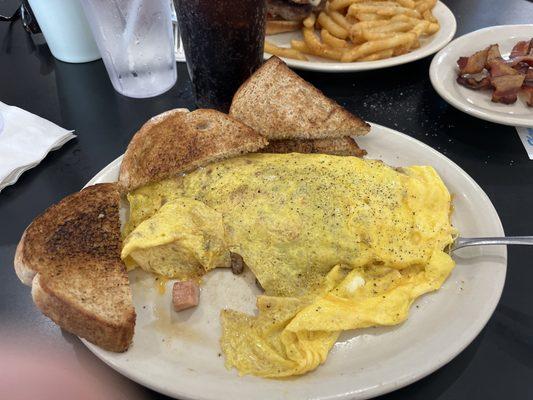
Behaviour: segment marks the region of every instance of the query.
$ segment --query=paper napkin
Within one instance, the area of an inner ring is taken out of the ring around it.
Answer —
[[[0,102],[0,191],[7,186],[15,183],[23,172],[38,165],[50,151],[57,149],[76,136],[72,132],[38,116],[16,107]]]

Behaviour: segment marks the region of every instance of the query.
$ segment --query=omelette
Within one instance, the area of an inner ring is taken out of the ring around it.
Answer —
[[[217,162],[182,176],[143,187],[129,193],[130,215],[124,230],[125,239],[122,255],[132,265],[172,278],[184,279],[197,278],[213,268],[228,266],[229,251],[240,254],[264,289],[264,294],[257,299],[258,315],[249,315],[226,309],[221,313],[222,329],[221,346],[226,358],[226,367],[235,367],[240,373],[272,378],[304,374],[316,368],[326,360],[329,351],[342,331],[380,325],[396,325],[405,320],[414,299],[441,286],[454,267],[454,262],[444,249],[455,239],[456,233],[450,222],[451,196],[433,167],[417,166],[395,169],[379,161],[319,154],[250,154]]]

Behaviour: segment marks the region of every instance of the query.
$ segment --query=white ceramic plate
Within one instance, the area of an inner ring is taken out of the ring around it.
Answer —
[[[428,38],[421,39],[421,47],[409,53],[399,56],[377,61],[359,62],[343,63],[315,56],[308,56],[309,61],[305,61],[283,58],[284,61],[291,67],[299,69],[327,72],[348,72],[379,69],[408,63],[425,57],[435,53],[451,41],[456,31],[456,21],[454,16],[450,9],[443,3],[439,1],[433,10],[433,14],[439,21],[441,28],[436,34]],[[290,47],[290,41],[293,39],[302,40],[301,31],[274,35],[270,35],[265,39],[281,47]],[[265,52],[265,58],[269,58],[270,54]]]
[[[137,382],[167,395],[182,399],[213,400],[224,398],[252,400],[299,399],[362,399],[386,393],[412,383],[441,367],[463,350],[477,335],[489,319],[499,300],[505,279],[507,253],[504,247],[465,248],[456,254],[457,267],[441,289],[417,300],[411,311],[408,321],[400,326],[368,329],[346,332],[332,350],[325,364],[306,376],[288,380],[268,380],[251,376],[239,377],[235,370],[226,371],[218,342],[220,337],[219,310],[228,307],[253,313],[257,290],[252,276],[234,276],[228,269],[212,271],[202,287],[200,304],[196,309],[179,313],[171,312],[169,282],[164,296],[158,293],[151,275],[135,270],[130,277],[137,317],[133,344],[127,352],[120,354],[105,351],[85,341],[88,348],[108,365]],[[357,141],[369,152],[369,157],[381,159],[392,165],[428,164],[436,168],[455,197],[454,225],[466,236],[500,236],[504,234],[497,212],[484,192],[464,171],[446,157],[422,143],[396,131],[373,124],[371,134]],[[117,180],[120,157],[101,171],[88,184]]]
[[[434,57],[430,67],[430,78],[433,86],[443,99],[456,108],[473,116],[489,121],[506,125],[533,127],[533,108],[526,105],[525,101],[519,98],[515,104],[509,105],[491,102],[491,91],[475,91],[462,86],[456,82],[457,74],[457,60],[462,56],[467,57],[491,44],[499,43],[502,56],[507,57],[515,44],[521,40],[530,40],[533,36],[533,24],[525,25],[509,25],[489,27],[469,33],[454,40]]]

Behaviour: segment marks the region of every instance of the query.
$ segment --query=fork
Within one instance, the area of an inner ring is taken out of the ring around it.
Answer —
[[[533,245],[533,236],[517,236],[515,237],[494,237],[472,238],[468,238],[458,237],[455,241],[451,246],[451,252],[464,247],[484,245]]]

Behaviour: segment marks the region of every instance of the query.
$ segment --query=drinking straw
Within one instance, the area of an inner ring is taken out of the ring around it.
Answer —
[[[131,43],[131,37],[133,33],[134,28],[138,19],[140,6],[143,0],[133,0],[130,5],[127,15],[126,26],[124,30],[124,35],[123,37],[126,44]]]

